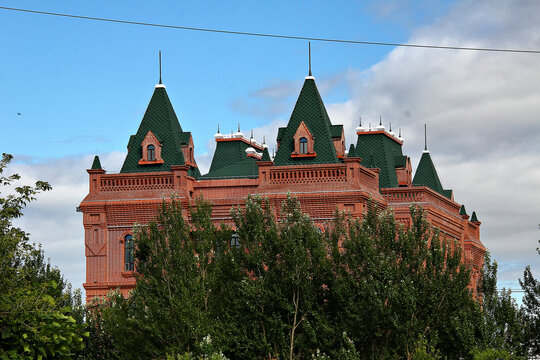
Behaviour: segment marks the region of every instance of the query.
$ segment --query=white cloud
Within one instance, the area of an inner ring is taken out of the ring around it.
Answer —
[[[8,168],[7,173],[18,173],[21,177],[20,184],[32,184],[39,180],[50,182],[53,190],[39,194],[36,201],[30,204],[24,211],[24,216],[16,221],[15,225],[30,233],[30,241],[42,245],[46,257],[50,259],[52,264],[59,267],[66,280],[72,283],[74,288],[82,288],[82,284],[85,280],[84,234],[82,222],[82,214],[76,212],[76,208],[88,192],[88,175],[85,170],[91,167],[93,156],[88,155],[54,159],[38,160],[29,158],[15,158]],[[100,156],[103,168],[119,171],[126,153],[114,152]]]
[[[413,158],[413,164],[418,162],[423,145],[423,124],[428,123],[428,144],[444,186],[454,189],[456,200],[464,203],[469,211],[475,210],[482,221],[481,238],[499,264],[501,284],[515,288],[525,266],[530,263],[536,276],[540,276],[540,258],[534,250],[538,246],[540,215],[538,209],[540,198],[540,171],[537,164],[540,157],[540,65],[538,55],[463,51],[396,48],[385,59],[364,72],[350,71],[348,75],[354,97],[345,103],[327,105],[333,123],[344,123],[347,132],[351,134],[358,121],[358,114],[362,115],[364,125],[377,123],[380,113],[385,124],[391,121],[395,131],[401,126],[406,142],[403,150]],[[409,43],[485,47],[540,49],[540,23],[536,20],[540,10],[540,3],[535,1],[517,2],[501,0],[477,1],[466,0],[459,3],[446,16],[435,23],[416,30]]]

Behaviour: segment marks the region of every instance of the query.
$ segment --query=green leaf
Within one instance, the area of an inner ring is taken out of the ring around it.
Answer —
[[[6,339],[10,337],[11,335],[11,330],[8,328],[6,328],[2,330],[2,339]]]

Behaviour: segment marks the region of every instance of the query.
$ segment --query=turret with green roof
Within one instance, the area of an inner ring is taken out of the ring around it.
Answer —
[[[313,76],[307,76],[304,83],[287,126],[278,130],[278,139],[279,147],[274,159],[275,166],[339,163],[335,148],[332,139],[335,134],[339,133],[341,137],[342,126],[333,126],[331,123],[325,107],[316,85],[315,80]],[[295,157],[291,156],[295,150],[294,137],[299,128],[303,122],[313,138],[313,150],[316,156],[306,157]]]
[[[131,136],[128,143],[128,153],[120,172],[125,173],[171,171],[171,165],[185,165],[186,163],[182,150],[182,145],[187,146],[191,135],[189,132],[184,132],[181,127],[175,112],[166,91],[165,86],[160,83],[156,86],[148,106],[136,134]],[[154,164],[140,164],[140,161],[143,157],[142,150],[142,144],[150,131],[161,145],[161,159],[164,161]],[[189,175],[196,177],[200,176],[198,168],[190,168]]]
[[[434,165],[428,150],[424,150],[413,179],[413,185],[418,186],[426,186],[437,192],[442,195],[450,199],[452,198],[452,190],[443,189],[443,187],[441,183]]]
[[[94,170],[102,169],[102,167],[100,161],[99,156],[96,155],[94,158],[91,169]]]
[[[251,147],[249,143],[244,141],[240,138],[236,139],[232,138],[227,141],[216,141],[216,148],[208,174],[201,176],[201,179],[239,178],[257,178],[258,174],[257,159],[253,157],[248,157],[245,150]]]
[[[369,168],[378,168],[381,170],[379,176],[379,187],[384,188],[399,187],[396,171],[396,168],[405,167],[407,156],[403,155],[402,150],[402,141],[386,132],[381,121],[379,126],[372,131],[358,132],[358,137],[355,150],[356,156],[362,159],[362,165]]]

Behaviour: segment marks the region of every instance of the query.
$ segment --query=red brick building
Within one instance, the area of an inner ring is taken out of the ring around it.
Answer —
[[[87,268],[85,288],[87,300],[117,288],[125,294],[134,286],[132,248],[132,232],[135,224],[144,224],[154,219],[163,200],[174,196],[181,202],[185,217],[189,219],[189,204],[201,196],[213,204],[212,216],[216,223],[231,222],[230,210],[232,206],[242,205],[247,194],[257,194],[269,198],[277,212],[289,192],[299,198],[302,208],[322,230],[336,209],[349,211],[352,216],[361,217],[369,200],[374,201],[381,208],[393,208],[397,219],[407,223],[409,216],[409,207],[412,203],[422,205],[431,224],[439,228],[445,237],[455,239],[463,249],[464,261],[473,265],[472,284],[476,284],[485,251],[479,237],[479,223],[474,212],[469,220],[464,206],[454,202],[452,190],[443,189],[429,152],[425,149],[414,175],[410,158],[402,153],[403,139],[381,124],[368,130],[360,125],[356,130],[358,140],[346,151],[343,126],[331,123],[313,77],[307,76],[287,126],[278,130],[276,155],[271,159],[267,146],[245,136],[239,131],[233,134],[223,134],[219,132],[215,135],[216,147],[209,173],[201,175],[194,157],[194,143],[190,132],[183,131],[169,99],[164,84],[157,84],[137,133],[129,138],[127,155],[119,174],[108,174],[103,170],[97,155],[89,171],[89,193],[81,203],[85,233],[85,249]]]

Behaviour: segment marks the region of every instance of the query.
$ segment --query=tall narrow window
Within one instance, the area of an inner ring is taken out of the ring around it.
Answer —
[[[299,141],[300,148],[299,146],[300,154],[307,154],[308,152],[308,142],[306,138],[305,137],[301,137]]]
[[[149,145],[147,148],[147,160],[150,161],[155,161],[155,149],[154,145]]]
[[[231,236],[230,244],[230,248],[233,249],[239,249],[240,245],[239,236],[237,233],[233,233]]]
[[[132,235],[126,235],[125,237],[124,248],[125,262],[125,266],[124,270],[127,271],[133,271],[134,269],[134,244]]]

